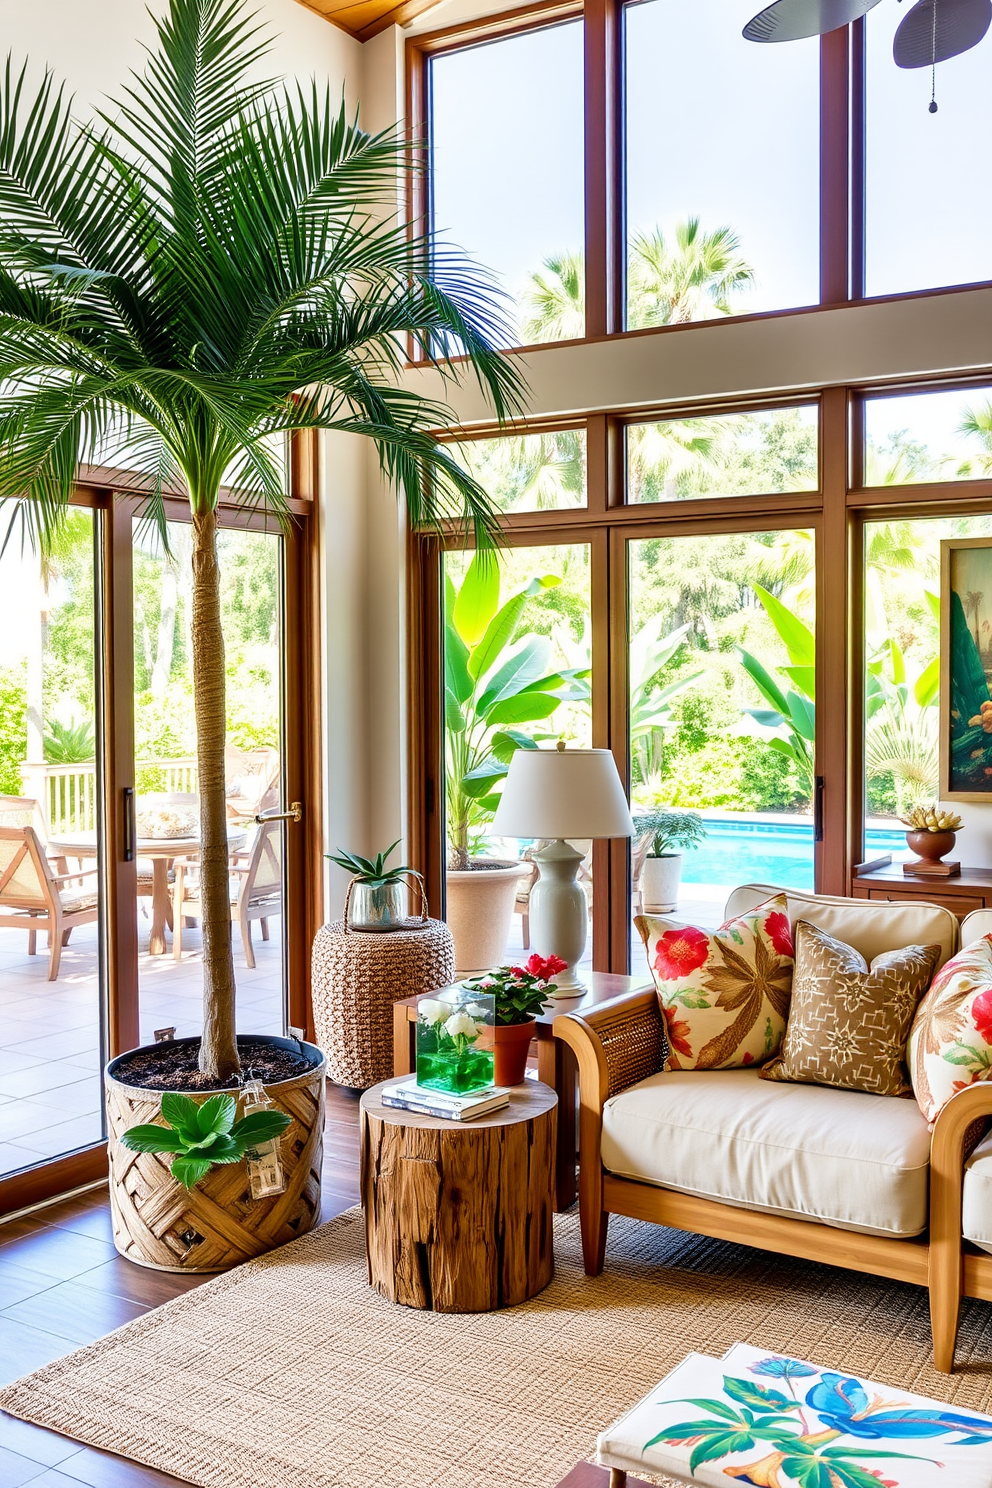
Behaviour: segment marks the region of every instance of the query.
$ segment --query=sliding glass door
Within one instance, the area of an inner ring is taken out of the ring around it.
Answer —
[[[170,1028],[177,1037],[197,1035],[202,1027],[202,929],[199,900],[197,763],[190,638],[192,575],[189,525],[176,521],[168,523],[168,550],[144,522],[135,521],[133,563],[135,612],[134,659],[135,800],[140,1041],[147,1042]],[[219,535],[228,724],[226,760],[230,889],[239,1032],[283,1033],[286,1022],[284,820],[255,821],[258,816],[277,818],[284,808],[283,639],[283,539],[280,533],[226,528]]]
[[[97,593],[96,544],[99,515],[87,509],[72,509],[53,554],[41,559],[20,538],[16,524],[0,559],[0,1178],[99,1142],[103,1135],[100,1070],[104,1059],[101,924],[99,716],[94,640]]]
[[[633,910],[674,910],[698,925],[719,925],[730,889],[748,881],[809,890],[814,888],[815,674],[815,538],[811,529],[639,537],[628,542],[628,737],[632,809],[638,831],[631,848]]]
[[[186,503],[168,500],[168,544],[153,534],[138,499],[124,492],[82,487],[55,551],[41,563],[15,531],[0,557],[0,1214],[99,1177],[105,1170],[101,1068],[109,1057],[155,1037],[195,1035],[202,1027],[202,923],[198,893],[198,793],[190,647],[190,548]],[[313,603],[316,586],[310,499],[291,495],[288,523],[234,506],[222,507],[219,537],[228,711],[226,765],[231,911],[240,1032],[276,1032],[309,1027],[308,951],[323,916],[320,825],[319,695]],[[308,445],[293,463],[300,488],[308,486]]]

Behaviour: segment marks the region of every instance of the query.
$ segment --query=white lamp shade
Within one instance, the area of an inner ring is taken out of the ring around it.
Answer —
[[[611,750],[599,749],[554,750],[520,748],[513,754],[492,829],[497,836],[534,838],[605,838],[633,836],[634,828],[628,805]]]

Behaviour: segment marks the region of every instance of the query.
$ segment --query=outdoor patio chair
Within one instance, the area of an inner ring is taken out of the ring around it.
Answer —
[[[47,930],[50,951],[48,981],[57,979],[62,947],[67,944],[73,927],[97,921],[98,915],[98,869],[56,873],[33,826],[0,826],[0,928],[26,929],[28,933],[28,954],[36,955],[38,930]],[[88,888],[85,881],[91,881],[94,887]]]
[[[255,815],[278,808],[281,764],[278,750],[272,747],[264,747],[245,753],[233,746],[228,746],[225,752],[227,809],[228,815],[232,820],[253,820]]]
[[[281,822],[262,823],[249,849],[232,854],[230,908],[232,921],[239,925],[247,966],[253,970],[256,965],[251,933],[251,922],[259,920],[263,942],[269,939],[269,918],[282,914]],[[172,900],[173,924],[173,954],[178,961],[182,954],[183,928],[202,918],[198,864],[189,860],[178,860],[175,866],[175,881]]]
[[[521,877],[514,903],[514,912],[520,914],[522,919],[522,945],[525,950],[530,950],[529,909],[530,894],[539,876],[538,866],[533,860],[533,853],[546,844],[542,841],[522,851],[520,859],[530,865],[530,874]],[[591,866],[592,842],[580,840],[572,844],[577,850],[586,853],[583,862],[579,865],[577,879],[586,894],[590,917],[592,913],[593,881]]]

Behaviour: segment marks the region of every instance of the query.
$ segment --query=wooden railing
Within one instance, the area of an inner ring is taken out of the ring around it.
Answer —
[[[22,766],[23,794],[40,802],[51,834],[57,836],[77,832],[95,832],[97,823],[97,780],[95,762],[59,765],[51,764]],[[174,759],[137,762],[135,782],[138,794],[195,794],[197,790],[197,765],[194,756]]]

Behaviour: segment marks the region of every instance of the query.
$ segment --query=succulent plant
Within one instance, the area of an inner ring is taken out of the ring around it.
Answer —
[[[900,818],[904,825],[914,831],[945,832],[957,832],[963,825],[960,816],[942,809],[935,803],[931,805],[918,807],[908,815]]]

